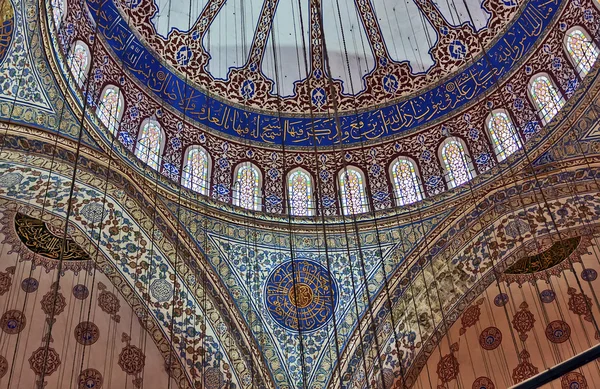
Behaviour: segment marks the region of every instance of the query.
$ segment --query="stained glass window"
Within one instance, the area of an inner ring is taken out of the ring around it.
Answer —
[[[339,183],[341,192],[342,206],[343,213],[346,215],[352,215],[367,212],[367,204],[365,192],[363,176],[361,172],[354,168],[349,167],[340,172]]]
[[[446,172],[446,177],[449,187],[452,188],[460,185],[468,181],[473,178],[473,175],[471,167],[467,159],[462,143],[456,139],[447,139],[442,147],[441,154]]]
[[[154,169],[158,170],[160,164],[160,160],[162,137],[162,131],[158,123],[149,119],[143,124],[137,141],[135,153],[137,157]]]
[[[209,191],[209,157],[207,152],[202,148],[197,146],[188,149],[182,176],[182,182],[184,186],[200,193],[207,195]]]
[[[102,123],[108,128],[110,132],[114,134],[117,129],[123,109],[123,98],[118,88],[113,86],[107,86],[104,90],[98,107],[97,114]]]
[[[54,22],[57,29],[60,27],[63,17],[65,9],[65,0],[51,0],[51,6]]]
[[[574,28],[566,36],[566,48],[582,78],[590,71],[597,59],[599,54],[598,49],[596,46],[583,30],[579,28]]]
[[[517,133],[508,114],[503,111],[495,111],[489,116],[487,124],[488,130],[499,162],[503,160],[521,148],[521,144]]]
[[[396,205],[402,205],[409,204],[418,201],[422,199],[422,194],[419,182],[417,176],[414,162],[405,158],[398,158],[392,165],[391,169],[392,179],[395,188],[396,198]]]
[[[301,169],[296,169],[288,174],[288,192],[290,207],[290,214],[297,216],[308,216],[313,215],[312,202],[312,184],[310,175]]]
[[[88,71],[90,63],[89,50],[87,45],[81,41],[77,41],[73,46],[72,50],[70,54],[69,63],[70,70],[79,86],[82,86],[87,76]]]
[[[233,201],[235,205],[252,210],[260,210],[260,174],[256,166],[250,163],[246,163],[238,167],[234,187],[234,196]]]
[[[548,123],[558,112],[564,104],[564,100],[561,94],[555,87],[547,75],[539,75],[532,79],[530,86],[530,92],[535,104],[537,105],[540,117],[544,123]]]

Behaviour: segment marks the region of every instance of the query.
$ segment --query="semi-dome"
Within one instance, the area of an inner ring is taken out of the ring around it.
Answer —
[[[360,389],[557,387],[586,389],[600,381],[596,360],[600,353],[598,285],[600,222],[600,63],[599,0],[255,0],[3,0],[0,9],[0,388]]]

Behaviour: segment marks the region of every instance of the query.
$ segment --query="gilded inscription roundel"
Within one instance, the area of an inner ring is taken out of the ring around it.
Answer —
[[[268,277],[265,288],[266,305],[271,316],[277,323],[287,329],[301,332],[312,331],[322,327],[329,321],[332,316],[338,300],[338,288],[327,270],[319,264],[309,260],[299,259],[286,262],[276,267]]]

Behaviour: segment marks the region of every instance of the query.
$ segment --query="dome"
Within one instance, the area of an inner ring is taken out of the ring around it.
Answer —
[[[600,379],[594,360],[598,357],[598,290],[600,219],[600,69],[599,0],[308,0],[4,0],[0,8],[0,387],[66,388],[349,389],[591,387]]]

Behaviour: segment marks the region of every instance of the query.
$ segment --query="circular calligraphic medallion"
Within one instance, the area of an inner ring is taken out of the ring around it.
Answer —
[[[276,267],[268,277],[265,288],[266,305],[271,316],[278,324],[289,330],[305,332],[315,330],[325,325],[332,316],[338,300],[338,288],[327,270],[319,264],[310,260],[300,259],[286,262]]]

